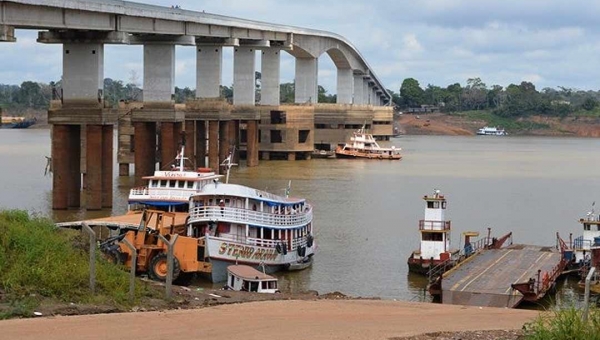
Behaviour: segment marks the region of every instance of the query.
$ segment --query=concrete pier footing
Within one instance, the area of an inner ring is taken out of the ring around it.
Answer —
[[[249,120],[247,123],[247,166],[250,167],[258,166],[259,160],[258,127],[258,121],[253,120]]]
[[[144,184],[142,177],[148,174],[153,174],[156,165],[156,123],[146,122],[134,122],[135,135],[134,144],[135,154],[134,152],[135,168],[135,186],[141,186]]]
[[[208,121],[208,155],[209,167],[213,169],[217,174],[219,171],[219,137],[218,139],[219,133],[219,121]]]

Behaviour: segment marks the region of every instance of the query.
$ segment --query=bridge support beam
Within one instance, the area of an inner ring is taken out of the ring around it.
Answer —
[[[53,176],[52,207],[56,210],[65,210],[69,207],[79,207],[80,203],[80,189],[81,185],[80,162],[80,143],[81,143],[79,131],[80,127],[77,125],[56,124],[52,126],[52,160]]]
[[[353,70],[349,68],[347,69],[341,69],[337,68],[337,104],[350,104],[352,103],[354,88],[354,81]]]
[[[153,174],[156,166],[156,123],[152,122],[143,122],[133,122],[135,134],[134,142],[135,182],[136,187],[144,185],[144,181],[142,177]]]
[[[231,121],[220,121],[219,124],[219,164],[222,164],[224,160],[228,157],[230,149],[231,144],[230,137],[230,131],[233,130],[231,126],[233,122]]]
[[[358,105],[364,105],[364,99],[363,88],[364,90],[363,81],[363,76],[361,75],[354,75],[354,85],[353,92],[354,90],[353,104]]]
[[[196,89],[196,98],[220,98],[220,87],[222,83],[222,47],[217,45],[201,45],[197,47],[197,66]]]
[[[280,54],[281,50],[277,48],[269,48],[262,50],[261,69],[261,99],[260,101],[261,105],[271,105],[275,106],[280,105],[280,65],[281,61]]]
[[[0,41],[3,42],[16,42],[16,39],[14,31],[14,27],[5,25],[0,25]]]
[[[295,103],[309,103],[313,104],[318,103],[318,87],[317,83],[318,79],[318,59],[314,58],[296,58],[295,75]]]
[[[209,167],[213,169],[217,173],[219,173],[219,164],[220,166],[219,159],[219,121],[212,121],[212,120],[208,122],[208,153]]]
[[[233,88],[234,86],[233,101],[233,105],[255,105],[255,47],[250,47],[239,46],[234,48],[234,67]]]
[[[112,206],[113,156],[113,119],[103,107],[103,43],[76,43],[68,41],[63,44],[63,95],[61,107],[48,110],[48,122],[53,125],[52,148],[52,160],[55,171],[53,181],[53,209],[63,209],[80,206],[81,191],[81,132],[84,125],[86,139],[85,158],[85,183],[86,209],[96,210]]]
[[[195,155],[196,167],[207,167],[206,159],[207,153],[206,155],[207,143],[207,121],[196,121],[196,134],[195,151]]]
[[[247,123],[247,166],[250,167],[258,166],[259,162],[259,146],[258,139],[259,141],[258,135],[259,131],[258,126],[258,121],[253,120],[249,120]]]

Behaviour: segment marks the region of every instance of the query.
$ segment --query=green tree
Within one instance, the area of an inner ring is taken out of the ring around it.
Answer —
[[[294,103],[295,101],[295,86],[293,82],[289,82],[291,83],[284,83],[280,84],[280,102],[283,103]]]
[[[416,79],[412,78],[406,78],[402,83],[400,90],[400,96],[403,102],[404,106],[409,107],[418,107],[423,104],[424,100],[424,90],[420,87],[419,83]]]

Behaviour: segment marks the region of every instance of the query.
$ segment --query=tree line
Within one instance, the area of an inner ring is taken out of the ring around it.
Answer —
[[[42,110],[47,109],[51,100],[57,100],[61,98],[61,81],[47,83],[25,81],[19,85],[10,85],[0,84],[0,107],[15,113],[22,113],[29,109]],[[105,102],[114,107],[121,101],[143,101],[143,90],[139,86],[134,73],[128,83],[121,81],[105,77],[102,95]],[[295,89],[293,81],[280,84],[280,103],[295,103]],[[188,87],[175,87],[173,99],[176,103],[184,103],[195,98],[195,90]],[[336,95],[330,95],[323,86],[318,85],[318,102],[323,103],[336,103]],[[233,101],[233,86],[220,86],[221,97],[231,102]],[[261,87],[260,72],[256,72],[256,101],[260,102]]]
[[[488,110],[499,116],[506,117],[519,117],[531,115],[543,115],[563,117],[578,111],[595,111],[600,101],[600,91],[583,91],[564,87],[552,88],[544,88],[539,92],[533,83],[524,81],[519,84],[511,84],[505,88],[499,85],[488,86],[479,78],[469,78],[463,88],[458,82],[444,87],[429,84],[423,89],[415,78],[405,78],[398,92],[389,91],[393,97],[393,102],[397,109],[402,110],[427,107],[447,113],[476,110]]]

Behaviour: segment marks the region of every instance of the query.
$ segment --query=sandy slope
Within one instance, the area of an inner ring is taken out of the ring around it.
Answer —
[[[0,334],[3,339],[39,340],[88,339],[108,340],[117,339],[142,339],[146,340],[171,339],[298,339],[384,339],[440,331],[507,329],[520,329],[525,322],[533,319],[538,315],[537,311],[471,307],[449,305],[373,300],[316,300],[308,301],[294,300],[290,301],[270,301],[225,305],[201,309],[160,312],[89,315],[0,321]]]

